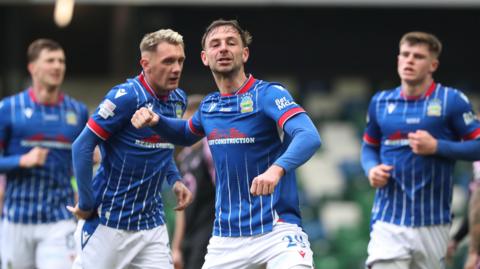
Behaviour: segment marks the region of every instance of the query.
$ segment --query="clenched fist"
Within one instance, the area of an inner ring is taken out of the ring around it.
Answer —
[[[149,126],[153,126],[157,124],[159,120],[159,116],[151,110],[144,107],[141,108],[135,112],[131,119],[131,122],[134,127],[138,129],[143,128]]]

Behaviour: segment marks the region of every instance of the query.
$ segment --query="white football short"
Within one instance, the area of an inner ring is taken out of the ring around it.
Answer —
[[[76,240],[81,243],[81,250],[75,261],[74,269],[133,269],[173,269],[173,265],[168,234],[165,224],[149,230],[129,231],[116,229],[97,223],[80,221],[74,236]]]
[[[254,236],[242,237],[224,237],[214,236],[210,239],[204,264],[202,269],[223,269],[227,268],[232,269],[256,268],[279,269],[302,268],[313,268],[313,253],[311,249],[307,234],[303,232],[301,228],[294,224],[280,222],[275,224],[272,231],[268,233]]]
[[[375,269],[378,268],[433,269],[438,269],[445,268],[445,256],[447,248],[450,224],[419,227],[407,227],[379,221],[373,225],[370,237],[370,241],[368,247],[368,258],[366,263],[367,267]],[[397,264],[394,268],[387,264],[391,263],[389,262]]]
[[[72,220],[65,220],[53,223],[43,224],[22,224],[10,222],[4,218],[2,229],[1,249],[2,253],[2,268],[17,269],[50,269],[54,268],[59,269],[70,269],[75,256],[75,244],[73,236],[75,228],[75,222]]]

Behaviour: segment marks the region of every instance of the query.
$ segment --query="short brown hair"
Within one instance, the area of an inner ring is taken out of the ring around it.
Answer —
[[[46,50],[50,51],[63,50],[63,49],[59,43],[53,40],[44,38],[40,38],[32,42],[29,46],[27,50],[27,57],[28,63],[35,62],[33,61],[37,60],[42,50],[46,49]]]
[[[206,29],[201,41],[202,48],[204,49],[205,47],[205,42],[208,35],[215,29],[222,26],[229,26],[235,29],[239,34],[241,38],[244,47],[246,47],[251,44],[252,40],[252,38],[251,34],[247,31],[243,29],[242,29],[237,20],[229,20],[220,19],[213,21]]]
[[[435,58],[439,57],[442,51],[442,45],[439,39],[434,35],[429,33],[415,31],[417,32],[409,32],[403,35],[401,39],[399,44],[400,46],[405,43],[412,45],[420,44],[424,44],[428,46],[429,51],[432,53]]]

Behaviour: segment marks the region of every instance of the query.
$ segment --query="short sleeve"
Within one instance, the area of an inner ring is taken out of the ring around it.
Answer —
[[[453,95],[452,102],[450,105],[450,109],[451,113],[449,117],[454,130],[459,137],[464,140],[469,140],[478,139],[480,136],[480,123],[475,113],[472,108],[471,104],[468,99],[463,93],[459,91],[455,91]]]
[[[268,117],[272,118],[282,130],[287,121],[294,116],[300,113],[305,113],[305,110],[296,103],[286,88],[279,84],[273,83],[268,85],[263,96],[261,100],[262,106],[264,110]]]
[[[123,88],[119,86],[110,90],[88,121],[87,125],[90,130],[103,140],[107,140],[112,134],[122,129],[124,125],[130,123],[131,118],[137,107],[137,97],[133,88]]]
[[[366,126],[364,131],[363,140],[366,143],[372,145],[377,146],[380,144],[381,138],[381,130],[378,124],[377,117],[377,98],[378,94],[374,96],[373,96],[370,102],[367,113],[366,118]]]

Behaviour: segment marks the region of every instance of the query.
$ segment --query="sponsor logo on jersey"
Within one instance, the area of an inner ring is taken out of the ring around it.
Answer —
[[[122,88],[118,90],[115,95],[114,99],[116,99],[127,94],[126,90]]]
[[[37,134],[25,139],[20,142],[22,146],[27,147],[33,147],[37,146],[46,148],[59,149],[71,149],[71,141],[67,138],[61,135],[59,135],[55,137],[48,137],[42,134]]]
[[[391,103],[387,105],[387,110],[389,115],[390,114],[395,110],[396,106],[396,104],[392,103]]]
[[[255,138],[253,137],[249,137],[238,130],[234,128],[231,128],[227,130],[222,130],[214,129],[207,137],[209,146],[210,145],[233,144],[250,144],[255,143]]]
[[[178,118],[182,118],[183,113],[182,104],[181,102],[177,102],[175,105],[175,109],[176,117]]]
[[[407,118],[406,121],[407,124],[419,124],[421,120],[420,118],[416,117],[414,118]]]
[[[246,95],[241,97],[240,108],[241,113],[245,113],[252,112],[253,110],[253,100],[251,96],[250,95]]]
[[[469,125],[474,122],[474,121],[478,119],[477,118],[475,114],[472,111],[468,112],[463,113],[463,117],[465,124],[465,125]]]
[[[24,111],[25,116],[29,119],[30,119],[33,114],[33,109],[28,107],[29,108],[25,108]]]
[[[141,140],[135,140],[135,144],[145,148],[165,149],[174,149],[174,145],[170,143],[169,143],[164,139],[158,135],[154,135],[149,137],[148,137]]]
[[[285,108],[296,104],[295,102],[287,99],[288,98],[284,96],[284,97],[277,99],[275,99],[275,102],[277,106],[278,110],[283,110]]]
[[[429,101],[427,107],[427,115],[429,116],[433,116],[437,117],[441,116],[442,112],[442,107],[441,102],[440,100],[435,98]]]
[[[77,125],[78,122],[77,117],[75,112],[71,111],[67,111],[66,116],[66,120],[67,124],[72,125]]]
[[[408,134],[406,133],[401,133],[399,130],[391,135],[385,140],[384,144],[390,146],[404,146],[409,145]]]
[[[60,119],[59,115],[55,114],[43,114],[43,119],[46,121],[58,121]]]
[[[101,103],[100,108],[98,113],[102,118],[107,119],[108,117],[112,117],[115,115],[114,112],[116,106],[113,102],[108,99],[107,99],[103,102]]]

